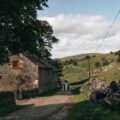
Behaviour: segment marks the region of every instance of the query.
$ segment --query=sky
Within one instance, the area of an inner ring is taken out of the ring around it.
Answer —
[[[46,8],[42,11],[38,11],[38,19],[43,20],[47,20],[53,28],[54,32],[54,36],[55,36],[59,39],[58,43],[53,45],[52,53],[52,57],[55,58],[60,58],[62,57],[74,55],[88,53],[92,53],[96,52],[101,53],[107,53],[107,52],[119,50],[120,42],[119,37],[120,39],[120,14],[117,19],[117,20],[110,31],[105,40],[98,50],[96,50],[97,48],[101,43],[102,42],[105,35],[113,21],[117,13],[120,8],[120,0],[70,0],[48,0],[49,2],[48,1],[49,8]]]

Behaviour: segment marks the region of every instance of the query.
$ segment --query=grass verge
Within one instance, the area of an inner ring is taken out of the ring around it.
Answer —
[[[71,107],[68,114],[69,118],[67,119],[72,120],[120,120],[120,115],[118,111],[113,111],[109,109],[105,106],[101,105],[103,104],[93,102],[88,100],[88,98],[87,94],[83,93],[81,93],[81,94],[73,96],[73,100],[74,104]]]
[[[7,106],[1,106],[0,109],[0,117],[3,117],[9,114],[22,108],[22,106],[14,105],[9,105]]]

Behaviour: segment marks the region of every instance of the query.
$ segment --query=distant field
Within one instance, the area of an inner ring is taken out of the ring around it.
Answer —
[[[91,70],[90,68],[91,76],[92,76],[96,75],[98,78],[102,78],[101,79],[110,81],[115,80],[119,80],[120,78],[120,63],[117,62],[118,56],[114,53],[111,53],[107,54],[89,54],[89,56],[91,56],[90,60],[90,64]],[[62,72],[63,76],[61,78],[65,80],[68,80],[70,82],[74,82],[86,79],[90,76],[89,75],[88,59],[86,59],[87,54],[84,54],[75,56],[67,57],[66,57],[62,59],[60,59],[63,67],[62,70],[64,71]],[[99,62],[100,66],[95,65],[98,64]]]

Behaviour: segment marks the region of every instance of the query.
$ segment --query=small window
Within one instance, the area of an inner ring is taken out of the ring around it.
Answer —
[[[2,76],[0,74],[0,79],[2,79]]]
[[[14,60],[12,63],[12,67],[15,68],[20,68],[20,64],[19,60]]]

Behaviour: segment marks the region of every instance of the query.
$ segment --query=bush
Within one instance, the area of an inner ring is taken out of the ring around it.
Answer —
[[[72,87],[71,89],[71,93],[74,94],[79,94],[80,92],[80,86],[76,87]]]
[[[116,52],[115,55],[116,55],[120,56],[120,50]]]
[[[104,58],[102,58],[102,66],[106,66],[110,64],[108,60]]]
[[[12,104],[13,104],[17,103],[15,101],[15,97],[14,92],[11,92],[7,91],[5,92],[0,92],[0,106],[4,106]]]
[[[117,60],[118,63],[120,63],[120,55]]]
[[[111,88],[113,92],[117,92],[119,89],[119,88],[116,82],[114,81],[113,80],[110,84],[110,88]]]
[[[96,62],[95,65],[96,68],[100,68],[101,66],[100,62]]]
[[[26,99],[31,98],[37,96],[38,96],[39,90],[38,88],[33,88],[35,89],[25,90],[20,90],[19,92],[19,89],[16,93],[16,97],[18,100],[22,99]],[[20,91],[21,91],[21,92],[20,93]]]
[[[112,50],[110,53],[111,54],[113,54]]]

